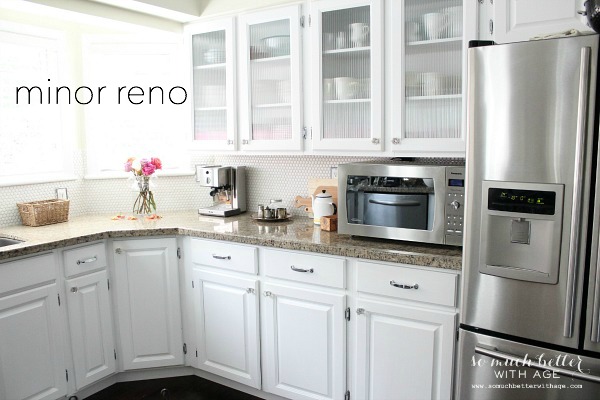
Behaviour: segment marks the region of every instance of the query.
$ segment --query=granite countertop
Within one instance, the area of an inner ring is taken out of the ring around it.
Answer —
[[[311,218],[295,217],[287,221],[277,222],[261,222],[253,220],[249,213],[227,218],[204,216],[200,216],[194,211],[169,212],[161,213],[163,218],[156,220],[139,219],[135,220],[112,220],[113,215],[89,215],[71,218],[68,222],[38,227],[14,226],[0,228],[0,236],[22,239],[26,242],[0,248],[0,260],[102,239],[168,235],[181,235],[292,250],[303,251],[365,259],[416,265],[455,270],[461,270],[461,247],[456,247],[353,237],[332,232],[321,231],[319,227],[314,225]]]

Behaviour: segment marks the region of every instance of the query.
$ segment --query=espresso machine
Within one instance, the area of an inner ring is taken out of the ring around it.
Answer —
[[[239,214],[246,211],[246,189],[245,166],[216,166],[198,166],[196,169],[196,179],[202,186],[211,188],[210,194],[213,199],[213,205],[208,207],[198,209],[199,214],[206,215],[226,217]]]

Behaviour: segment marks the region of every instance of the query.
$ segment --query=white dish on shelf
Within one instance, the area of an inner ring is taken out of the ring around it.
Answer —
[[[290,53],[290,35],[277,35],[275,36],[267,37],[262,39],[262,42],[266,48],[268,53],[273,56],[277,56],[286,55]]]

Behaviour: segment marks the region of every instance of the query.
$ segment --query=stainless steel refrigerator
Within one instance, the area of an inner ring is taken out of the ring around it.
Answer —
[[[475,47],[468,50],[468,143],[466,188],[463,291],[455,399],[600,399],[600,286],[598,233],[600,226],[600,183],[598,169],[598,107],[597,102],[598,34],[575,37]]]

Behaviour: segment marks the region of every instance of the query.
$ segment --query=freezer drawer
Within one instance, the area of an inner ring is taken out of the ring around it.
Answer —
[[[597,400],[600,392],[600,360],[556,351],[473,333],[460,329],[458,374],[455,399],[467,400],[471,399],[482,400],[525,400],[540,399],[549,400],[560,399]]]

